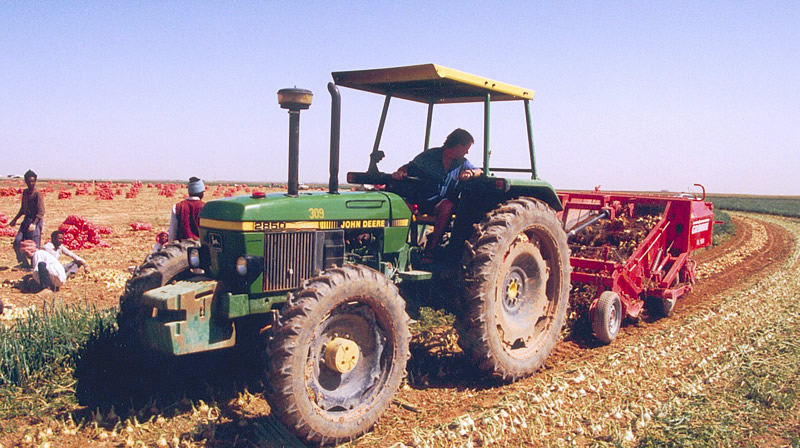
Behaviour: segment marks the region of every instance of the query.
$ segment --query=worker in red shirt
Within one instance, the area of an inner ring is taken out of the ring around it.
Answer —
[[[11,227],[16,226],[18,220],[22,215],[23,219],[13,244],[17,260],[20,264],[20,267],[26,268],[30,267],[28,259],[25,253],[21,250],[20,245],[23,240],[32,240],[38,249],[41,245],[41,234],[43,226],[43,218],[45,211],[43,194],[36,188],[36,184],[38,176],[32,170],[28,170],[24,175],[24,179],[28,189],[22,191],[21,206],[19,211],[9,224]]]
[[[191,177],[187,186],[189,195],[186,199],[174,205],[172,210],[168,232],[169,236],[169,241],[184,239],[192,239],[199,240],[199,218],[200,212],[205,203],[202,200],[204,194],[205,188],[203,181],[196,177]]]

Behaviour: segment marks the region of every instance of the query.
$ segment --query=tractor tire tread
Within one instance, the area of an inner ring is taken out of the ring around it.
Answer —
[[[323,445],[340,443],[352,439],[369,430],[390,404],[406,374],[406,367],[410,354],[408,346],[411,337],[408,327],[409,321],[404,302],[396,286],[382,274],[365,266],[353,265],[344,266],[323,271],[319,276],[306,280],[297,292],[293,293],[281,312],[281,321],[267,350],[268,394],[270,404],[277,416],[296,436],[309,443]],[[303,402],[297,391],[303,389],[305,379],[294,371],[293,362],[299,350],[308,350],[303,341],[305,331],[319,323],[315,320],[319,307],[325,307],[327,313],[339,304],[328,298],[334,295],[337,288],[354,284],[376,291],[384,291],[382,302],[386,309],[382,312],[394,318],[394,337],[399,357],[395,362],[382,390],[374,399],[374,406],[354,421],[337,422],[316,414],[309,404]]]
[[[553,211],[543,202],[535,198],[521,197],[507,201],[488,213],[479,224],[474,225],[474,231],[466,246],[462,259],[462,268],[464,275],[463,314],[457,317],[455,325],[459,335],[459,344],[478,366],[480,370],[499,377],[507,383],[530,375],[542,365],[556,343],[565,320],[569,296],[569,279],[571,271],[566,237]],[[520,221],[535,218],[551,232],[557,247],[562,278],[557,300],[559,301],[554,318],[554,328],[550,329],[549,339],[538,353],[523,367],[506,362],[498,356],[506,356],[494,352],[490,339],[495,337],[490,333],[497,330],[488,328],[487,315],[489,311],[487,285],[492,282],[496,272],[497,258],[502,256],[501,251],[515,240],[519,232],[511,229],[520,227]]]

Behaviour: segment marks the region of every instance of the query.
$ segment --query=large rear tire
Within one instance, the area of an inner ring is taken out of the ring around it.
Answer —
[[[267,358],[269,382],[269,402],[274,413],[297,437],[314,444],[337,443],[354,438],[370,429],[390,405],[406,373],[410,336],[405,305],[396,286],[380,273],[365,266],[347,265],[323,272],[320,276],[305,281],[300,290],[291,296],[281,313],[281,322],[270,345]]]
[[[553,349],[564,324],[569,298],[571,268],[566,236],[553,210],[541,201],[531,198],[519,198],[508,201],[485,216],[466,245],[462,261],[465,273],[464,292],[464,311],[457,319],[456,326],[459,332],[459,343],[483,371],[497,375],[505,381],[513,381],[532,374],[542,365]]]

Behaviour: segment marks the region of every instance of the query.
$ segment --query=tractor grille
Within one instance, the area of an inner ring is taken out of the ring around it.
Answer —
[[[278,233],[269,233],[265,235],[265,254],[264,291],[269,292],[287,290],[297,288],[303,279],[311,277],[314,273],[314,232],[282,232]]]

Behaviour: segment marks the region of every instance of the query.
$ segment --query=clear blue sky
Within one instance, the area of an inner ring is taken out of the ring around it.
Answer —
[[[539,175],[559,189],[685,190],[694,183],[703,183],[711,192],[800,195],[800,1],[608,1],[432,2],[428,1],[258,2],[100,1],[78,2],[0,1],[0,175],[19,174],[32,167],[42,178],[183,179],[195,175],[208,180],[283,181],[287,180],[288,116],[277,104],[278,89],[295,86],[314,91],[314,104],[301,115],[300,181],[327,181],[330,101],[326,88],[332,71],[428,63],[435,63],[536,90],[532,108]],[[343,88],[342,171],[366,169],[383,98]],[[394,101],[391,107],[382,149],[388,154],[380,169],[390,172],[422,149],[426,107]],[[492,155],[503,166],[525,157],[521,105],[493,112]],[[465,127],[482,142],[481,107],[447,106],[436,113],[433,143],[439,144],[453,127]],[[468,156],[481,162],[479,143]]]

